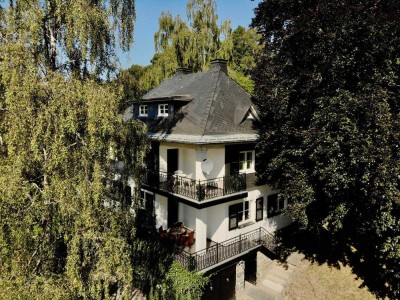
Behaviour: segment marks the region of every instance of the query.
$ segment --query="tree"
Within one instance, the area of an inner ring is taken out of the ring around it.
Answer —
[[[259,4],[252,25],[260,31],[265,48],[258,58],[253,76],[255,83],[255,100],[261,112],[260,137],[257,147],[260,179],[280,189],[280,197],[289,201],[288,213],[304,228],[316,234],[327,231],[337,240],[353,246],[361,260],[368,264],[370,275],[362,275],[366,283],[380,296],[399,298],[400,273],[399,186],[400,151],[399,118],[400,66],[395,62],[399,55],[400,35],[400,7],[397,1],[282,1],[268,0]]]
[[[152,64],[142,81],[146,83],[147,90],[159,84],[165,78],[173,74],[178,67],[186,66],[190,68],[195,72],[201,71],[208,67],[209,61],[218,55],[222,59],[227,55],[221,52],[221,39],[222,35],[227,35],[230,31],[230,22],[226,21],[220,26],[217,25],[218,17],[216,13],[216,4],[214,0],[189,0],[187,4],[187,18],[190,23],[188,24],[178,16],[174,19],[169,12],[163,12],[159,20],[159,28],[154,37],[156,53],[152,61]]]
[[[103,0],[91,1],[73,1],[37,0],[29,2],[28,1],[9,1],[10,6],[5,14],[7,34],[3,34],[3,43],[12,43],[16,40],[26,42],[37,65],[41,67],[41,72],[52,71],[64,71],[81,75],[98,75],[105,71],[111,71],[115,69],[115,57],[114,52],[116,41],[114,32],[119,31],[118,42],[123,50],[128,50],[130,45],[133,41],[133,32],[135,15],[134,4],[133,0],[117,0],[107,1]]]
[[[260,42],[261,37],[254,28],[246,29],[242,26],[238,26],[233,32],[231,36],[232,40],[232,55],[230,59],[232,68],[239,72],[243,73],[245,75],[250,75],[252,69],[256,66],[255,63],[254,57],[258,56],[264,46]]]
[[[255,58],[260,52],[263,46],[260,42],[260,36],[255,29],[246,29],[239,25],[233,32],[233,33],[226,38],[223,43],[229,45],[230,49],[230,53],[228,68],[229,66],[229,75],[249,93],[253,95],[254,83],[250,76],[251,71],[255,66]]]
[[[261,48],[258,44],[259,36],[254,29],[245,29],[240,26],[232,33],[229,20],[224,21],[220,27],[217,23],[218,19],[216,4],[215,0],[189,0],[187,6],[187,17],[188,23],[178,16],[174,18],[169,12],[163,12],[159,20],[159,29],[154,36],[156,53],[152,60],[152,64],[143,77],[141,81],[147,90],[159,84],[163,79],[172,75],[178,67],[188,67],[194,72],[204,71],[208,68],[211,60],[217,58],[228,59],[229,74],[248,91],[252,93],[253,85],[248,72],[254,65],[254,56]]]
[[[122,86],[123,90],[123,100],[121,104],[121,108],[120,111],[122,111],[130,104],[135,100],[140,99],[145,94],[145,89],[141,80],[141,79],[147,71],[149,67],[145,67],[138,65],[133,65],[127,69],[120,72],[114,82],[118,86]]]
[[[118,110],[122,96],[120,88],[110,84],[103,84],[100,75],[114,71],[113,56],[115,43],[114,32],[118,30],[122,48],[128,49],[132,38],[134,15],[133,1],[21,1],[17,0],[1,10],[0,74],[2,87],[0,98],[0,299],[24,298],[63,299],[75,298],[84,299],[110,298],[114,294],[127,298],[134,285],[134,261],[132,257],[135,233],[134,220],[129,211],[124,208],[130,199],[123,194],[129,176],[139,182],[143,169],[141,157],[146,147],[145,130],[143,125],[135,121],[123,122]],[[119,167],[121,163],[115,164],[116,159],[124,164],[123,171]]]

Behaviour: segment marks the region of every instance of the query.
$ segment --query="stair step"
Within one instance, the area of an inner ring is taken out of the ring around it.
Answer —
[[[284,278],[275,273],[268,273],[267,275],[266,273],[265,279],[269,279],[269,280],[282,285],[284,286],[286,283],[289,277]]]
[[[276,282],[269,279],[264,279],[262,282],[262,284],[266,287],[275,291],[279,293],[281,293],[284,287],[282,284]]]
[[[266,287],[261,288],[252,286],[247,289],[246,288],[245,295],[251,299],[258,300],[262,300],[260,299],[267,300],[274,300],[279,294],[280,293],[272,289],[270,289]]]

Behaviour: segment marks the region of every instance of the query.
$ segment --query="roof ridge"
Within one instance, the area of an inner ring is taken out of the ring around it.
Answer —
[[[205,136],[205,132],[207,131],[207,126],[210,118],[210,114],[213,103],[215,100],[216,89],[218,84],[218,82],[220,78],[220,73],[223,71],[219,70],[218,71],[218,76],[216,80],[215,79],[214,91],[212,95],[212,101],[209,102],[209,110],[207,115],[207,119],[205,123],[204,129],[202,136],[202,137]],[[209,69],[210,73],[215,72],[211,69]]]

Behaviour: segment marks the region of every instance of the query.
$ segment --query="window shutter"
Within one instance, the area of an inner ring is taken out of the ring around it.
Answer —
[[[231,230],[237,228],[238,224],[237,217],[237,212],[235,208],[235,206],[229,206],[229,230]]]
[[[264,199],[263,197],[259,197],[261,198],[256,199],[256,221],[261,221],[263,218],[263,211],[264,203]]]

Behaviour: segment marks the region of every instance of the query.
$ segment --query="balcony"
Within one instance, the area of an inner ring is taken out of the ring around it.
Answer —
[[[177,247],[175,250],[174,256],[175,260],[182,264],[187,269],[194,272],[203,271],[223,262],[234,258],[241,254],[260,247],[265,247],[271,252],[275,253],[276,247],[275,237],[264,229],[260,227],[257,229],[220,243],[215,243],[203,250],[193,253],[189,252]]]
[[[246,174],[240,174],[217,178],[206,180],[194,180],[178,174],[169,174],[165,172],[160,172],[148,171],[146,175],[145,182],[146,184],[161,190],[180,195],[194,200],[201,201],[207,200],[232,194],[246,190]]]

